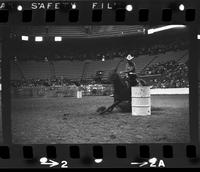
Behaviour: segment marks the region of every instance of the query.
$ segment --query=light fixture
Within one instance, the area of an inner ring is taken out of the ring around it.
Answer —
[[[36,42],[42,42],[43,41],[43,37],[41,36],[36,36],[35,39]]]
[[[200,39],[200,34],[198,34],[197,37],[197,39]]]
[[[62,37],[58,36],[56,36],[55,38],[54,36],[54,41],[57,42],[58,42],[62,41]]]
[[[183,25],[168,25],[166,26],[165,26],[157,28],[152,29],[148,29],[147,33],[149,34],[153,34],[153,33],[162,31],[171,29],[176,28],[184,28],[187,26]]]
[[[24,41],[28,41],[29,40],[29,36],[27,36],[23,35],[22,37],[21,35],[21,39]]]

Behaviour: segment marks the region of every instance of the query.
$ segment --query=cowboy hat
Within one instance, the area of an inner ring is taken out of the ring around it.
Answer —
[[[131,56],[130,53],[126,58],[127,60],[131,60],[135,57],[133,56]]]

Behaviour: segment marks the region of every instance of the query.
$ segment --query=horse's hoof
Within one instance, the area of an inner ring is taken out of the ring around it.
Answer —
[[[106,107],[104,106],[102,106],[100,107],[95,111],[101,114],[102,112],[106,110]]]
[[[109,111],[107,112],[112,112],[113,110],[113,108],[111,108],[107,110]]]

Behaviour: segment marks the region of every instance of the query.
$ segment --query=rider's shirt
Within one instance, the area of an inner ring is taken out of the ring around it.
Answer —
[[[132,61],[128,62],[127,61],[126,67],[126,71],[129,72],[135,73],[135,63]]]
[[[138,85],[136,71],[135,67],[135,63],[132,61],[127,61],[126,68],[126,76],[128,84],[126,84],[130,87]]]

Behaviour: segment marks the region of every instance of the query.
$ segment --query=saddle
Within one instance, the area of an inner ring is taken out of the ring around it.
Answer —
[[[130,88],[130,87],[139,85],[139,82],[138,82],[136,73],[130,72],[125,73],[128,74],[122,77],[123,78],[125,82],[127,87]]]

